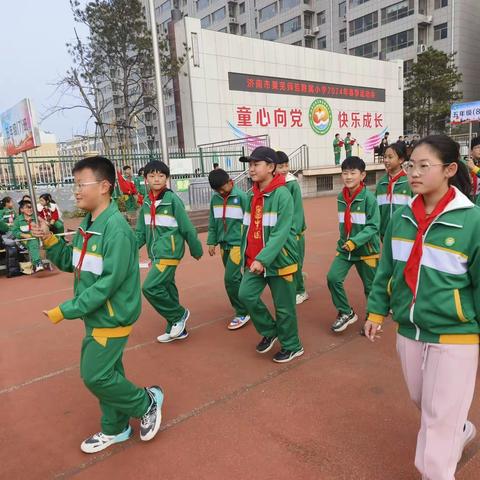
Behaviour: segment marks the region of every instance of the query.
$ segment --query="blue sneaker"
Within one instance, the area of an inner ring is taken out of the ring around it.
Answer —
[[[236,316],[236,317],[232,319],[227,328],[230,330],[235,330],[240,328],[244,326],[250,319],[250,315],[245,315],[247,316]]]
[[[102,431],[95,434],[83,441],[80,448],[85,453],[96,453],[105,449],[114,444],[123,442],[129,439],[133,432],[133,430],[129,424],[126,429],[121,433],[117,435],[105,435]]]
[[[158,386],[152,386],[145,389],[151,400],[150,406],[146,413],[143,415],[140,424],[140,439],[143,441],[148,441],[154,438],[160,428],[162,416],[161,413],[161,409],[164,398],[163,390]]]
[[[180,336],[184,331],[186,327],[186,323],[189,318],[190,314],[190,312],[187,308],[182,318],[176,323],[172,326],[170,333],[170,336],[172,339]]]

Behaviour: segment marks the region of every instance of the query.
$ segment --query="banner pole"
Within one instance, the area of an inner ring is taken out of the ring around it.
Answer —
[[[24,165],[25,170],[27,178],[29,193],[32,200],[33,214],[36,223],[38,224],[37,203],[34,187],[31,174],[28,158],[27,152],[23,152],[22,154]]]

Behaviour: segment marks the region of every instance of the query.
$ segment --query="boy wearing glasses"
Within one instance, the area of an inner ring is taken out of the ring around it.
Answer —
[[[337,317],[331,328],[332,331],[338,333],[343,331],[350,325],[357,321],[358,316],[350,305],[344,289],[344,281],[351,267],[355,266],[363,284],[366,298],[368,298],[376,271],[380,252],[379,230],[380,222],[379,208],[374,194],[365,188],[366,167],[364,161],[358,157],[352,156],[343,161],[341,168],[344,187],[337,200],[338,208],[340,237],[338,241],[336,254],[327,276],[327,281],[333,302],[338,312]]]
[[[13,235],[18,239],[32,239],[31,226],[33,219],[33,207],[31,201],[23,200],[19,202],[19,209],[20,215],[15,220],[13,224],[12,231]],[[34,273],[44,270],[41,259],[40,252],[40,244],[38,240],[31,240],[22,242],[28,250]]]
[[[122,361],[123,353],[133,326],[141,312],[141,300],[138,251],[134,234],[111,198],[115,183],[115,168],[108,158],[97,156],[83,159],[76,164],[73,170],[75,181],[74,189],[77,206],[88,212],[70,245],[60,240],[50,232],[48,224],[41,220],[41,225],[32,225],[32,235],[43,239],[48,258],[62,270],[75,273],[74,297],[45,313],[54,325],[65,319],[83,319],[86,329],[86,335],[83,340],[80,364],[80,372],[85,385],[99,401],[102,413],[101,431],[87,438],[81,445],[81,450],[86,453],[96,453],[116,443],[125,441],[133,434],[129,422],[131,417],[140,418],[140,440],[145,441],[151,440],[160,429],[163,392],[159,387],[140,388],[126,379]]]

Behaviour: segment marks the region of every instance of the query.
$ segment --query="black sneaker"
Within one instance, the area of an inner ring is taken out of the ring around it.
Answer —
[[[286,363],[304,354],[304,351],[302,346],[299,350],[295,351],[291,351],[283,349],[282,349],[277,353],[273,356],[273,361],[277,363]]]
[[[257,345],[256,350],[257,352],[262,354],[267,352],[270,351],[274,344],[277,340],[277,337],[263,337],[259,344]]]
[[[354,323],[358,320],[358,316],[355,313],[353,308],[349,314],[343,314],[339,312],[338,316],[337,316],[336,320],[331,327],[331,330],[336,333],[344,331],[348,326]]]
[[[142,441],[148,441],[154,438],[160,428],[162,416],[161,413],[161,409],[164,397],[162,389],[157,386],[147,387],[146,390],[151,400],[151,404],[146,413],[142,416],[140,424],[140,437]]]

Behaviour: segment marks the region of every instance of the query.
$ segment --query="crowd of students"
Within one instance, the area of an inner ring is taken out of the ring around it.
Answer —
[[[480,211],[470,199],[479,194],[475,181],[480,174],[480,141],[472,142],[472,161],[467,164],[460,159],[459,145],[447,136],[437,135],[418,140],[409,156],[402,141],[387,146],[383,155],[386,171],[373,193],[365,187],[366,164],[357,156],[348,156],[341,165],[344,188],[338,196],[339,240],[326,282],[338,314],[330,329],[339,334],[359,319],[342,286],[351,266],[355,266],[364,286],[368,314],[361,332],[370,341],[378,339],[384,319],[389,316],[398,323],[397,348],[410,396],[422,413],[415,463],[423,478],[451,480],[465,445],[475,437],[475,427],[467,418],[473,395],[478,358],[480,308],[475,300],[480,295]],[[149,162],[143,170],[145,188],[135,229],[131,230],[112,199],[117,177],[113,164],[104,157],[91,157],[78,162],[74,169],[76,205],[88,212],[70,244],[58,237],[58,219],[51,213],[33,225],[27,205],[22,206],[23,221],[29,225],[28,234],[42,240],[48,258],[61,269],[75,274],[74,297],[45,313],[54,324],[64,319],[82,318],[87,328],[82,347],[81,374],[87,388],[99,399],[102,412],[101,429],[81,444],[83,452],[94,453],[131,437],[130,417],[141,418],[140,438],[150,441],[159,430],[164,392],[156,385],[141,389],[126,379],[121,358],[130,333],[141,312],[141,293],[165,320],[165,332],[156,339],[161,343],[187,339],[190,310],[181,304],[174,276],[188,245],[191,256],[200,261],[204,249],[179,197],[168,187],[169,167],[160,161]],[[287,154],[260,146],[240,161],[247,163],[253,189],[248,194],[240,190],[225,171],[217,167],[207,177],[214,192],[211,199],[207,245],[209,256],[219,253],[225,269],[225,289],[234,313],[226,328],[237,331],[251,321],[260,337],[255,351],[264,355],[280,344],[272,359],[279,364],[291,361],[304,353],[297,326],[297,306],[308,299],[303,272],[306,226],[299,183],[289,172]],[[152,267],[140,289],[138,250],[145,245]],[[273,297],[274,316],[260,298],[267,284]],[[12,224],[11,204],[6,201],[2,221]],[[51,210],[52,198],[42,206]]]
[[[44,270],[40,252],[40,242],[32,236],[31,229],[32,222],[34,221],[34,207],[30,195],[24,195],[18,204],[18,214],[12,197],[6,196],[0,202],[0,233],[2,236],[2,241],[7,245],[19,243],[27,250],[32,268],[31,273],[35,273]],[[37,215],[47,223],[51,231],[56,234],[64,233],[64,226],[59,208],[50,193],[45,193],[39,196],[39,202],[37,206]]]

